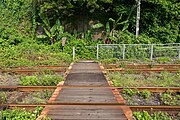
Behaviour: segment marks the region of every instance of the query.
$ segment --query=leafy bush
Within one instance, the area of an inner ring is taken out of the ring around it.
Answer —
[[[31,92],[26,96],[21,100],[23,101],[18,101],[17,99],[16,103],[21,104],[46,104],[52,95],[53,91],[54,90],[42,90],[44,91],[39,91]]]
[[[36,119],[39,115],[40,113],[43,109],[43,107],[35,107],[37,108],[33,111],[27,111],[21,110],[16,108],[12,110],[8,109],[3,111],[0,111],[0,119],[3,120],[36,120]]]
[[[20,45],[16,46],[12,46],[0,48],[0,66],[7,66],[5,67],[12,66],[30,66],[47,65],[67,65],[71,63],[72,59],[70,55],[62,52],[55,51],[53,47],[51,46],[39,45],[35,43],[31,43],[26,42],[28,43],[21,43]]]
[[[7,94],[6,96],[5,92],[0,91],[0,104],[2,104],[6,103],[7,99]]]
[[[56,86],[59,82],[63,80],[63,77],[62,76],[52,75],[43,75],[39,76],[35,75],[36,76],[24,76],[20,78],[20,85],[27,86]]]
[[[29,86],[37,86],[39,83],[38,77],[36,76],[24,76],[26,77],[21,77],[20,81],[20,85]]]
[[[160,57],[156,59],[158,63],[163,64],[161,63],[166,63],[172,61],[172,59],[168,57]]]
[[[145,98],[146,99],[147,99],[151,96],[151,92],[147,90],[142,90],[144,91],[139,92],[139,95]]]
[[[22,41],[31,40],[33,33],[31,27],[32,29],[32,17],[31,19],[32,13],[31,0],[1,0],[0,3],[0,11],[1,9],[0,16],[0,37],[0,47],[4,46],[15,45],[16,45],[22,42]]]
[[[179,103],[180,99],[180,95],[173,95],[170,93],[163,93],[161,97],[161,101],[162,100],[164,104],[169,105],[180,105],[180,101]]]
[[[133,114],[136,120],[150,120],[151,118],[151,117],[147,111],[142,111],[144,112],[134,112]]]
[[[139,90],[135,89],[124,88],[123,91],[124,94],[128,94],[129,96],[133,96],[137,94],[139,92],[137,91]]]
[[[133,115],[135,119],[136,120],[172,120],[171,116],[167,113],[165,112],[156,112],[152,114],[150,114],[146,111],[142,111],[144,112],[134,112]]]
[[[112,58],[108,59],[105,59],[101,61],[104,65],[105,64],[116,63],[118,60],[118,58]]]
[[[178,73],[169,73],[165,72],[159,73],[143,74],[132,74],[134,73],[128,74],[128,73],[112,72],[114,73],[108,73],[108,75],[113,82],[116,87],[142,87],[146,86],[153,87],[151,86],[164,87],[179,87],[180,85],[180,74]]]
[[[97,41],[89,41],[85,39],[81,39],[71,38],[69,40],[68,39],[64,48],[64,52],[65,52],[72,55],[72,48],[75,47],[75,52],[77,60],[78,58],[83,59],[96,59],[96,44],[100,42],[101,41],[95,40]],[[89,47],[86,46],[91,46]]]

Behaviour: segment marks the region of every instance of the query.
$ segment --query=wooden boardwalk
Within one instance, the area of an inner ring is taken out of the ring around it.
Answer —
[[[110,88],[107,88],[109,85],[107,81],[98,64],[99,63],[87,62],[81,62],[79,63],[75,63],[67,76],[65,81],[64,86],[74,86],[72,87],[64,88],[60,88],[58,92],[56,91],[58,93],[54,99],[49,102],[53,104],[58,104],[55,106],[47,106],[45,109],[47,110],[46,115],[47,116],[51,118],[53,120],[103,120],[127,120],[127,119],[121,107],[116,105],[105,105],[108,104],[119,104],[115,96]],[[107,87],[105,88],[99,88],[101,87]]]

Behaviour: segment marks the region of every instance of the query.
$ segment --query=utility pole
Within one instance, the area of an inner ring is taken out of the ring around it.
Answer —
[[[138,37],[139,33],[139,28],[140,14],[140,8],[141,0],[136,0],[137,2],[137,11],[136,24],[136,39]]]

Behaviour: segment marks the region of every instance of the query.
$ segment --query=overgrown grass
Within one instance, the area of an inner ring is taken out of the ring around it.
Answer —
[[[123,59],[113,58],[101,60],[98,62],[100,62],[104,65],[109,64],[125,65],[130,64],[147,64],[151,65],[156,64],[179,64],[180,62],[180,60],[178,59],[173,59],[169,57],[161,57],[157,58],[153,60],[151,60],[147,58],[140,59],[136,58],[138,59],[133,58],[127,59],[121,60]]]
[[[146,74],[148,73],[135,74],[131,74],[115,72],[113,73],[108,73],[108,74],[110,78],[113,82],[116,87],[144,87],[148,86],[162,87],[180,87],[180,73],[167,73],[169,72],[154,73]]]
[[[46,104],[52,95],[53,94],[53,90],[45,90],[41,91],[35,92],[30,92],[26,97],[21,100],[23,101],[15,101],[19,104]]]
[[[0,48],[0,66],[3,67],[23,66],[30,66],[47,65],[67,65],[71,63],[72,61],[72,59],[70,55],[62,52],[60,52],[60,50],[56,48],[52,48],[54,47],[52,46],[39,45],[35,43],[22,43],[21,45],[15,46],[4,47]]]
[[[20,83],[18,84],[25,86],[56,86],[59,82],[63,81],[63,77],[58,75],[49,75],[43,74],[45,75],[41,75],[27,76],[22,76],[20,79]]]
[[[125,88],[120,93],[123,97],[126,102],[127,105],[180,105],[180,94],[179,96],[178,92],[168,91],[163,93],[159,92],[154,93],[149,91],[150,90],[145,89],[141,91],[136,90],[138,89],[133,89]]]
[[[160,112],[162,111],[158,112],[155,112],[151,114],[146,111],[142,111],[144,112],[134,112],[133,115],[135,120],[173,120],[174,119],[171,115],[166,112]],[[179,118],[180,117],[178,113],[177,117]]]
[[[11,110],[12,109],[8,109],[6,110],[0,111],[0,119],[3,120],[36,120],[39,115],[43,109],[43,107],[35,107],[37,108],[33,111],[27,111],[15,108]],[[45,118],[44,120],[50,120],[49,118]]]

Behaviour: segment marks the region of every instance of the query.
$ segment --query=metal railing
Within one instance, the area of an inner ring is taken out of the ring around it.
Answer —
[[[180,59],[180,43],[173,43],[171,44],[97,44],[97,46],[86,46],[86,52],[83,53],[90,54],[92,54],[88,57],[92,57],[89,59],[101,59],[99,60],[106,59],[114,58],[123,59],[142,59],[146,58],[152,60],[156,58],[163,57],[168,57],[172,59]],[[75,57],[76,51],[74,47],[73,50],[73,60]]]

